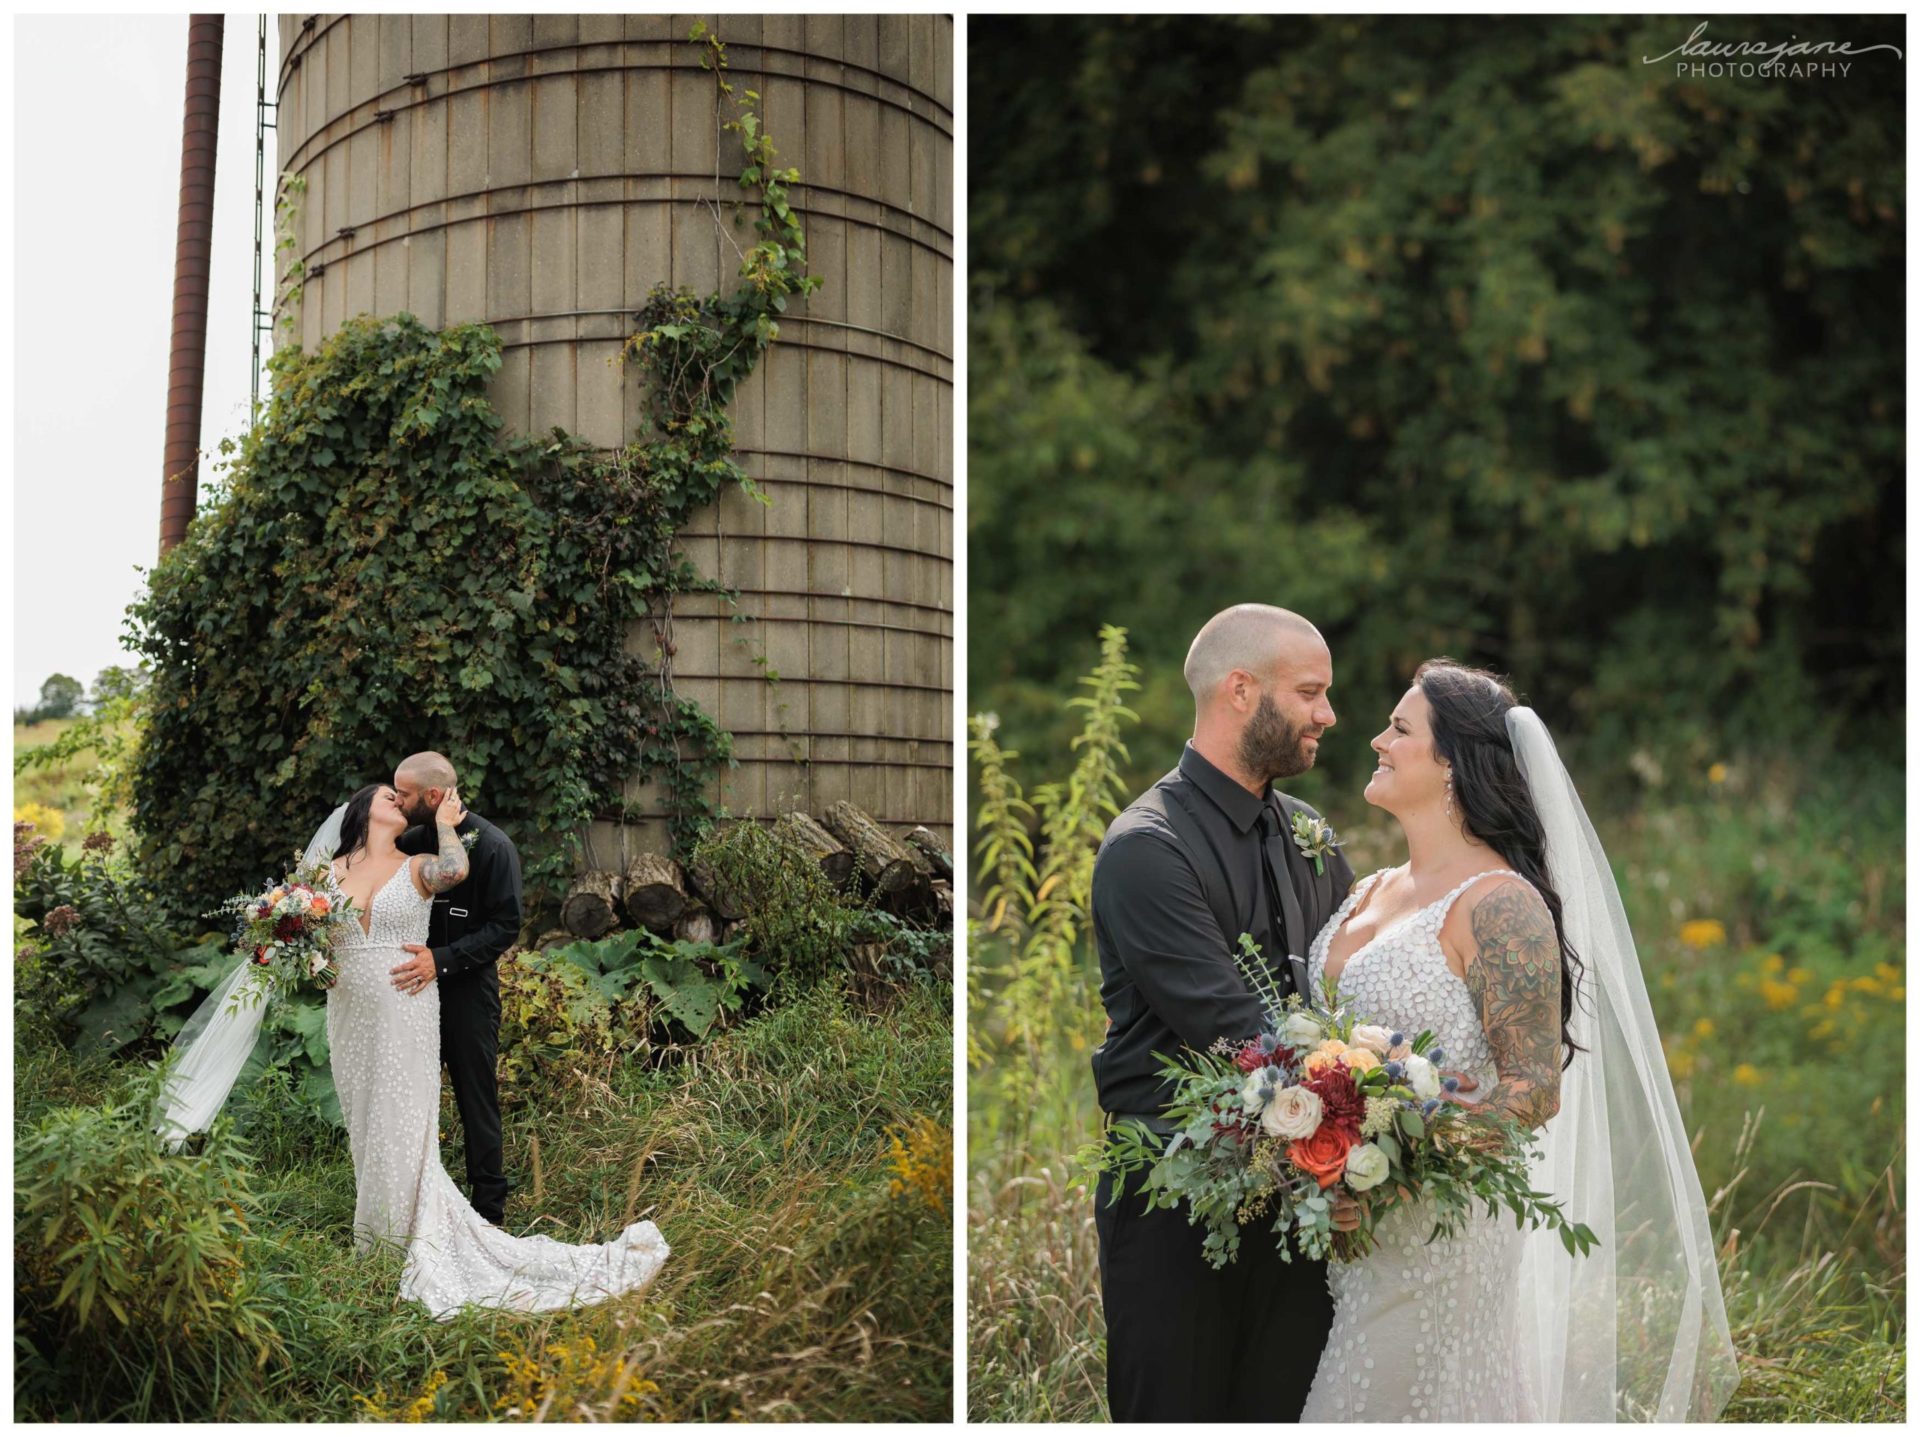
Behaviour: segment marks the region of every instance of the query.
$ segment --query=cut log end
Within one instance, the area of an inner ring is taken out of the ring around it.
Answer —
[[[689,900],[685,873],[673,858],[647,854],[636,858],[624,874],[624,907],[629,921],[661,935],[670,932],[687,907]]]
[[[571,934],[578,938],[597,939],[613,929],[619,921],[622,880],[619,874],[597,871],[580,875],[561,904],[561,924]]]

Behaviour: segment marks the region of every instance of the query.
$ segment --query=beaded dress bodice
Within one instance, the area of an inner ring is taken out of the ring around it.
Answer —
[[[1476,874],[1439,899],[1396,922],[1350,954],[1336,976],[1340,998],[1366,1021],[1413,1035],[1429,1028],[1445,1054],[1444,1067],[1482,1079],[1492,1073],[1493,1056],[1465,981],[1449,969],[1439,936],[1456,899],[1488,873]],[[1310,949],[1309,971],[1316,992],[1326,971],[1332,940],[1388,870],[1381,870],[1356,885],[1338,911],[1323,928]]]
[[[1522,1235],[1506,1217],[1477,1216],[1455,1237],[1426,1241],[1433,1223],[1421,1205],[1391,1208],[1379,1221],[1376,1249],[1357,1262],[1329,1264],[1328,1278],[1336,1313],[1301,1421],[1529,1421],[1538,1408],[1516,1356],[1520,1349],[1516,1296]],[[1480,1086],[1462,1100],[1483,1100],[1497,1079],[1490,1046],[1465,982],[1448,968],[1439,935],[1453,904],[1483,873],[1396,923],[1353,952],[1337,975],[1338,996],[1364,1020],[1411,1034],[1430,1029],[1444,1052],[1443,1070],[1471,1074]],[[1317,991],[1333,938],[1383,875],[1378,872],[1356,886],[1310,947],[1309,969]]]
[[[431,896],[422,896],[411,880],[411,860],[403,862],[373,896],[367,910],[367,927],[363,929],[359,914],[343,913],[339,917],[334,949],[336,955],[345,949],[366,948],[393,949],[409,943],[424,943],[428,934],[432,904]]]

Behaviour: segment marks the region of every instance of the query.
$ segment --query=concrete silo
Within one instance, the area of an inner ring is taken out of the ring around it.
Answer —
[[[727,46],[733,82],[760,91],[767,134],[801,179],[791,192],[822,287],[782,323],[781,336],[734,403],[739,460],[773,500],[766,508],[734,493],[692,523],[683,542],[699,570],[737,589],[750,625],[734,625],[713,597],[685,595],[676,606],[676,683],[732,732],[739,764],[717,796],[732,812],[763,814],[851,799],[888,825],[924,824],[951,839],[952,685],[952,19],[947,16],[704,16]],[[734,137],[717,133],[713,83],[686,37],[696,16],[334,15],[280,17],[278,170],[305,177],[296,255],[308,266],[298,336],[310,348],[355,314],[411,312],[432,327],[483,320],[501,335],[505,358],[491,397],[510,429],[537,434],[556,424],[611,449],[637,432],[642,394],[636,371],[611,364],[652,286],[728,287],[751,226],[717,222],[713,197],[730,216],[740,163]],[[629,850],[666,846],[655,795],[633,790],[647,817],[623,835]],[[593,841],[601,861],[617,857],[620,843],[604,822]]]

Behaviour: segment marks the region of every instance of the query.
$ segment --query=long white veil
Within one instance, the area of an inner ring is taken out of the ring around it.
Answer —
[[[1522,1344],[1543,1422],[1712,1421],[1723,1410],[1738,1380],[1705,1202],[1672,1088],[1629,925],[1608,860],[1547,730],[1531,708],[1515,706],[1506,717],[1514,753],[1544,827],[1549,876],[1562,901],[1565,936],[1585,966],[1570,1026],[1580,1051],[1562,1076],[1559,1111],[1545,1126],[1532,1186],[1563,1199],[1567,1216],[1590,1226],[1600,1243],[1584,1257],[1572,1257],[1546,1228],[1527,1236],[1520,1275]]]
[[[257,1042],[265,1014],[265,1002],[259,996],[234,1002],[234,995],[248,977],[249,958],[242,953],[228,975],[189,1017],[172,1044],[175,1060],[163,1089],[157,1131],[171,1149],[178,1150],[190,1135],[206,1130],[223,1106]],[[335,809],[306,846],[302,859],[306,865],[337,851],[346,804]]]

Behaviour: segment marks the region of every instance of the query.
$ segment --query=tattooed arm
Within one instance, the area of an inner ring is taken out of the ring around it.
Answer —
[[[1500,1109],[1529,1128],[1538,1128],[1558,1112],[1561,1038],[1561,955],[1551,914],[1537,892],[1525,883],[1506,878],[1480,894],[1471,911],[1472,940],[1463,976],[1492,1050],[1499,1081],[1481,1106]]]
[[[446,892],[461,883],[468,876],[470,865],[469,855],[455,827],[466,811],[455,793],[450,791],[436,813],[437,851],[423,860],[418,867],[417,876],[419,887],[428,895]]]

